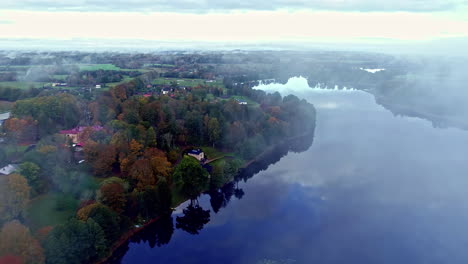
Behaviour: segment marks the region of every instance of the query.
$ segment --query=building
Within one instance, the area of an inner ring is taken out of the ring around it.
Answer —
[[[76,127],[70,130],[61,130],[59,133],[66,136],[67,140],[70,139],[73,144],[82,146],[82,143],[80,143],[81,137],[82,136],[84,131],[88,128],[91,128],[93,132],[94,131],[100,131],[104,129],[102,126],[93,126],[89,127],[83,126],[78,126],[80,127]]]
[[[237,99],[235,100],[239,103],[237,104],[243,105],[247,105],[247,102],[242,100]]]
[[[187,155],[188,155],[195,158],[199,161],[203,161],[205,158],[204,152],[200,149],[193,149],[189,151],[188,150]]]
[[[97,89],[101,89],[103,87],[100,85],[96,85],[95,88]]]
[[[0,126],[2,125],[4,121],[10,117],[10,112],[8,112],[6,113],[0,114]]]
[[[166,95],[172,90],[170,88],[166,87],[161,89],[161,93],[164,95]]]
[[[66,87],[69,85],[66,83],[52,83],[52,86],[55,87]]]
[[[14,172],[18,169],[18,165],[10,164],[2,168],[0,168],[0,175],[8,175]]]

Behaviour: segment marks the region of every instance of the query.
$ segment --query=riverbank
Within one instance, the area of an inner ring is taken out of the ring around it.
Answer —
[[[233,181],[241,174],[243,178],[247,173],[250,177],[257,171],[264,168],[266,164],[273,164],[290,151],[296,151],[296,144],[298,140],[302,143],[301,139],[305,137],[311,137],[313,140],[315,125],[313,130],[305,133],[301,135],[288,138],[276,144],[269,147],[254,158],[244,163],[240,168],[236,176],[230,179],[226,180],[225,184]],[[142,231],[147,227],[157,221],[161,216],[152,219],[140,227],[130,230],[126,233],[118,240],[115,243],[110,250],[109,255],[94,264],[104,264],[108,262],[119,248],[125,245],[133,236]],[[176,205],[175,209],[189,200],[184,200]],[[310,144],[300,144],[303,145],[311,145],[312,141],[310,141]],[[286,148],[287,145],[291,148]],[[277,150],[282,149],[282,152]]]

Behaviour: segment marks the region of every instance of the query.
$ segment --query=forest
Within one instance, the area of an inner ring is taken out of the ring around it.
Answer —
[[[5,87],[0,89],[1,98],[11,102],[11,116],[3,122],[0,155],[1,166],[10,166],[15,169],[0,178],[0,263],[92,263],[106,258],[120,241],[137,229],[156,218],[170,214],[173,208],[187,200],[195,201],[202,192],[214,192],[234,180],[240,169],[266,152],[275,150],[271,147],[312,132],[315,125],[315,110],[313,105],[292,95],[282,97],[277,93],[270,95],[247,86],[238,87],[229,85],[213,66],[198,66],[181,59],[159,59],[137,73],[121,72],[130,77],[127,81],[110,85],[103,89],[38,87],[24,88]],[[98,69],[87,67],[79,74],[70,72],[67,82],[93,86],[103,82],[112,82],[121,80],[119,71]],[[142,67],[144,57],[136,56],[134,65],[96,54],[101,59],[95,68],[110,61],[121,67]],[[202,160],[186,154],[195,149],[200,149],[206,155]],[[193,74],[182,73],[172,80],[169,76],[179,71]],[[242,74],[233,73],[230,80],[242,78]],[[184,219],[180,219],[177,226],[184,229]],[[25,59],[10,63],[31,63]],[[195,206],[186,213],[197,213]],[[183,82],[178,82],[178,78],[189,78]],[[168,82],[154,81],[169,78]],[[198,79],[192,85],[190,78]],[[171,68],[164,64],[178,65]]]

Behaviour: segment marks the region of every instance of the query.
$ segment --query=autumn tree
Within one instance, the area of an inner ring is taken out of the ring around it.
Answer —
[[[92,166],[95,174],[99,176],[106,176],[112,172],[113,166],[116,161],[117,155],[116,148],[111,145],[100,144],[90,140],[85,146],[84,149],[85,158]]]
[[[0,222],[5,221],[9,221],[16,218],[23,216],[27,206],[29,202],[30,192],[30,187],[29,187],[26,179],[22,176],[18,174],[11,174],[0,180]]]
[[[137,160],[132,166],[130,172],[130,177],[136,181],[136,185],[137,189],[141,190],[145,188],[147,186],[154,186],[156,183],[156,178],[151,167],[150,161],[146,159],[140,159],[142,160]]]
[[[0,256],[0,264],[23,264],[25,263],[21,257],[17,256],[10,255],[6,255],[4,256]]]
[[[35,121],[29,116],[23,119],[14,117],[6,120],[4,123],[3,128],[6,133],[8,138],[15,141],[20,142],[28,142],[36,140],[37,136],[37,121]]]
[[[37,264],[44,263],[44,255],[43,250],[39,243],[30,233],[29,229],[21,224],[19,221],[15,220],[5,224],[2,228],[0,232],[0,256],[9,255],[18,256],[27,264]]]
[[[123,186],[117,183],[113,183],[105,185],[104,185],[100,187],[99,191],[98,198],[103,204],[108,206],[112,209],[119,214],[123,212],[126,202],[126,195]]]

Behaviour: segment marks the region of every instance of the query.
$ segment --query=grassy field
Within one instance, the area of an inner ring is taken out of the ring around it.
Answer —
[[[52,75],[51,77],[55,79],[65,81],[66,79],[69,75]]]
[[[172,82],[176,82],[179,86],[192,87],[194,87],[200,85],[215,86],[219,87],[224,88],[223,83],[220,81],[207,82],[207,80],[199,79],[194,79],[174,78],[158,78],[154,80],[153,79],[152,84],[161,85],[168,85],[172,83]]]
[[[76,65],[79,67],[80,71],[88,71],[105,70],[115,70],[117,71],[122,69],[112,64],[78,64],[80,65]]]
[[[112,64],[78,64],[77,66],[78,66],[80,71],[88,71],[105,70],[124,71],[132,71],[147,72],[151,70],[149,69],[129,69],[121,68]]]
[[[125,77],[121,80],[123,81],[111,83],[107,83],[106,86],[110,87],[114,87],[115,86],[129,81],[133,79],[134,78],[127,76],[123,76]]]
[[[216,158],[222,156],[229,155],[232,153],[226,153],[218,150],[212,147],[208,146],[203,146],[201,148],[205,154],[205,156],[209,159],[211,159]]]
[[[40,88],[44,86],[42,85],[47,84],[44,82],[0,82],[0,87],[18,88],[21,89],[28,89],[31,87]]]
[[[78,201],[67,195],[50,193],[39,197],[32,201],[28,209],[27,214],[27,219],[31,226],[34,231],[42,227],[47,226],[54,226],[61,223],[65,222],[69,218],[75,215],[75,212],[78,206]]]

